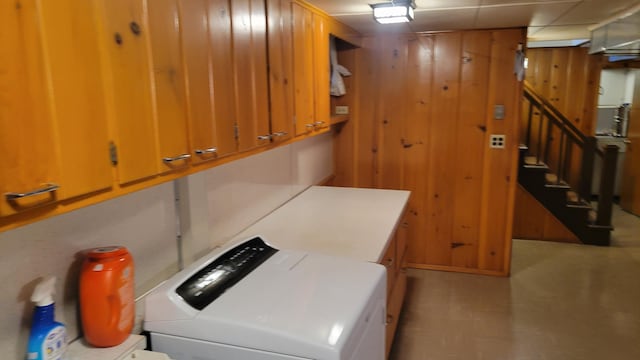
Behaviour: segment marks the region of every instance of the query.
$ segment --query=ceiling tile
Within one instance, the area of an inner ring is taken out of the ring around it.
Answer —
[[[576,6],[569,13],[565,14],[555,21],[553,25],[595,24],[600,22],[625,10],[633,6],[638,4],[638,0],[585,0]]]

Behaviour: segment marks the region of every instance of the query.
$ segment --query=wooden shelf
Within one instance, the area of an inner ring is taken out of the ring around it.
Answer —
[[[330,123],[332,125],[348,121],[349,119],[349,114],[339,115],[334,115],[336,114],[332,115],[331,116]]]

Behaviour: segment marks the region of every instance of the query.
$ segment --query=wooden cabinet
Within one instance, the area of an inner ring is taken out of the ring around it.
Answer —
[[[406,274],[407,225],[407,224],[404,221],[397,230],[393,238],[389,244],[381,263],[387,268],[387,296],[386,341],[386,357],[388,357],[393,341],[396,332],[406,290],[406,285],[407,281]]]
[[[300,135],[315,131],[328,129],[329,123],[329,36],[326,19],[322,16],[299,4],[292,2],[293,52],[294,84],[295,107],[294,105],[295,131],[296,135]]]
[[[271,138],[269,124],[267,61],[266,9],[264,0],[235,0],[231,2],[233,46],[235,76],[236,106],[237,125],[239,130],[239,150],[242,151],[270,143]]]
[[[152,80],[149,53],[148,28],[146,21],[143,0],[101,0],[101,18],[104,28],[103,40],[105,41],[105,65],[107,76],[108,109],[113,132],[115,136],[114,141],[117,158],[118,180],[122,184],[143,179],[156,175],[159,171],[158,164],[159,157],[156,139],[156,126],[153,116],[153,107]]]
[[[55,2],[23,0],[1,4],[0,93],[0,151],[6,158],[0,165],[0,229],[6,229],[118,196],[214,166],[212,161],[226,155],[228,161],[252,154],[259,147],[291,139],[295,134],[314,135],[329,129],[329,35],[333,22],[324,14],[302,1],[292,0],[62,0]],[[17,216],[9,216],[35,207],[41,210]]]
[[[228,1],[189,0],[179,0],[180,9],[182,45],[187,86],[187,113],[189,128],[189,138],[193,164],[201,163],[235,152],[237,148],[234,130],[235,118],[235,101],[233,72],[228,70],[233,66],[232,54],[230,6]]]
[[[273,141],[283,141],[291,138],[293,133],[294,115],[293,73],[292,44],[292,9],[289,0],[267,0],[267,22],[268,44],[269,79],[270,123]]]
[[[35,1],[3,2],[0,12],[0,35],[3,45],[0,51],[0,150],[4,158],[0,167],[0,192],[3,196],[0,206],[0,215],[8,215],[38,206],[54,204],[58,201],[109,188],[111,184],[111,172],[107,132],[103,99],[99,51],[95,41],[97,36],[93,3],[76,0],[64,0],[53,3],[49,2],[39,3]]]
[[[188,145],[185,84],[180,29],[182,22],[179,16],[177,0],[154,0],[148,2],[149,36],[152,58],[152,69],[154,104],[154,113],[157,129],[158,155],[156,161],[160,173],[187,168],[191,156]]]

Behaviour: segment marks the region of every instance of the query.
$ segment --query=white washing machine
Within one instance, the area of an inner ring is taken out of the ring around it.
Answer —
[[[345,360],[383,360],[385,352],[386,271],[382,265],[298,251],[277,250],[258,237],[245,241],[216,250],[171,278],[146,297],[144,327],[150,333],[152,350],[166,353],[174,360],[279,360],[290,359]]]

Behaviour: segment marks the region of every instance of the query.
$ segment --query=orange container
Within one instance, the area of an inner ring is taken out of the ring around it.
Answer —
[[[85,339],[90,344],[97,347],[107,347],[119,345],[127,339],[133,327],[135,314],[134,287],[134,267],[133,258],[125,247],[119,246],[109,246],[90,250],[87,254],[82,267],[79,284],[81,321]]]

